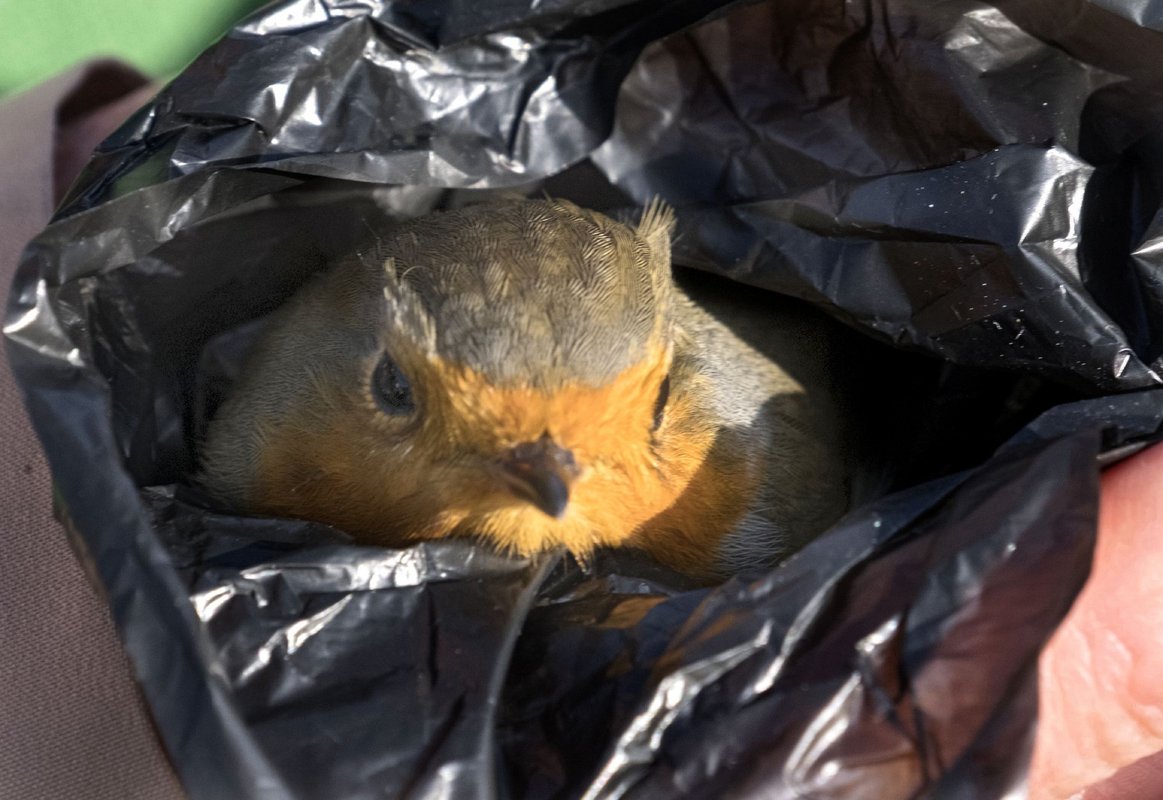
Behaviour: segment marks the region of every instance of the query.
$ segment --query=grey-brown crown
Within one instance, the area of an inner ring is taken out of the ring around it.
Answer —
[[[389,318],[411,342],[423,343],[442,359],[480,371],[498,385],[530,384],[544,388],[572,380],[600,386],[643,358],[651,344],[667,334],[672,287],[670,260],[671,211],[657,202],[648,207],[636,230],[564,201],[524,201],[476,205],[415,220],[391,229],[364,258],[385,267]]]

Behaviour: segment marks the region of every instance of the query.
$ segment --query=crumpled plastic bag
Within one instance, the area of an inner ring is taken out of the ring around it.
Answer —
[[[239,24],[102,145],[49,226],[26,250],[7,314],[7,346],[54,473],[63,521],[104,589],[165,745],[191,798],[569,797],[984,798],[1022,789],[1033,729],[1036,656],[1086,578],[1095,531],[1098,469],[1159,437],[1163,420],[1163,23],[1157,4],[1119,0],[783,2],[572,0],[495,4],[285,0]],[[870,387],[865,401],[896,481],[892,492],[856,511],[772,573],[702,588],[630,552],[605,552],[585,570],[558,552],[517,560],[468,541],[431,542],[400,550],[354,546],[342,532],[311,523],[234,516],[210,504],[189,482],[197,440],[261,320],[332,254],[355,241],[367,214],[415,215],[507,188],[545,192],[618,213],[659,194],[679,210],[676,262],[808,301],[857,331],[839,370]]]

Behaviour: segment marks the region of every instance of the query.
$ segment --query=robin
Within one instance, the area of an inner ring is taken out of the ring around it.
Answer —
[[[245,511],[332,523],[368,543],[397,545],[416,540],[471,534],[520,555],[562,545],[583,561],[598,547],[632,546],[685,573],[711,578],[774,564],[823,530],[848,508],[850,487],[840,408],[829,374],[827,335],[813,316],[790,311],[773,318],[770,304],[733,296],[720,286],[678,284],[671,272],[673,212],[659,202],[649,205],[634,228],[561,200],[523,200],[471,206],[405,222],[380,224],[371,247],[338,260],[275,313],[233,390],[210,424],[201,455],[200,481],[216,498]]]

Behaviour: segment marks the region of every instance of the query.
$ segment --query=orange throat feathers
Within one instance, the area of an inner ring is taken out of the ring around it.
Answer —
[[[719,432],[699,406],[700,387],[695,377],[670,397],[657,428],[652,427],[660,388],[670,366],[670,353],[655,347],[651,355],[601,387],[569,384],[550,390],[521,386],[497,387],[471,369],[427,357],[416,385],[418,415],[405,421],[379,414],[369,391],[331,394],[325,412],[299,411],[268,431],[253,502],[261,511],[331,523],[370,543],[396,545],[411,541],[458,535],[481,536],[506,551],[524,555],[562,545],[582,560],[599,546],[639,545],[675,568],[696,572],[707,571],[718,540],[737,524],[755,489],[755,470],[742,455],[715,445]],[[550,454],[567,454],[570,462],[559,471],[569,499],[548,509],[498,475],[496,464],[506,454],[528,454],[533,442]]]

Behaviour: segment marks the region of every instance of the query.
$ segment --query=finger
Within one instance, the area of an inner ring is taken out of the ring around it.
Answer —
[[[1091,577],[1060,628],[1048,645],[1040,662],[1039,722],[1032,765],[1030,791],[1032,800],[1070,797],[1128,765],[1163,748],[1163,605],[1163,446],[1154,446],[1108,470],[1102,479],[1098,540]]]

